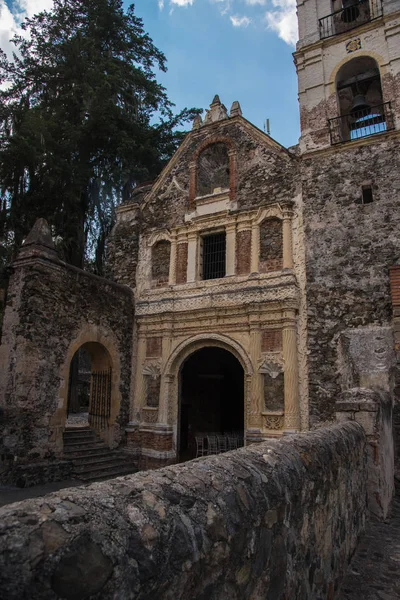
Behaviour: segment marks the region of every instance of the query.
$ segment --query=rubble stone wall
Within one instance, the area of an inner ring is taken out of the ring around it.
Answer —
[[[7,506],[0,510],[2,533],[0,540],[0,595],[10,600],[28,597],[32,600],[81,599],[88,597],[175,600],[193,598],[241,600],[260,598],[333,598],[364,527],[366,487],[365,437],[361,425],[349,423],[268,442],[218,456],[202,458],[192,462],[94,484],[85,488],[65,489],[44,497]]]
[[[308,335],[309,400],[311,425],[333,419],[334,401],[340,391],[343,378],[339,357],[339,338],[343,330],[368,326],[390,325],[392,313],[388,268],[399,260],[398,234],[400,223],[398,205],[400,189],[400,159],[398,138],[388,138],[375,143],[370,140],[363,146],[344,146],[329,152],[303,158],[302,175],[306,248]],[[361,204],[362,185],[371,185],[373,194],[373,203]]]
[[[119,441],[129,420],[129,405],[132,333],[134,312],[132,294],[130,290],[55,260],[33,258],[14,263],[14,272],[10,281],[0,356],[3,367],[0,376],[0,405],[3,411],[3,424],[0,442],[0,454],[6,463],[28,462],[52,459],[62,451],[62,429],[56,427],[56,414],[63,414],[65,424],[66,406],[61,406],[60,389],[64,390],[64,401],[68,387],[68,355],[73,354],[83,331],[85,342],[103,342],[118,360],[120,373],[118,390],[120,409],[115,425],[115,442]]]

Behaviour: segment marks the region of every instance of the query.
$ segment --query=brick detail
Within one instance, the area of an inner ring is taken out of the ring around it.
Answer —
[[[260,246],[259,269],[260,272],[266,272],[280,270],[283,266],[283,244],[282,221],[276,218],[269,219],[266,219],[260,226]]]
[[[266,330],[262,332],[261,343],[261,348],[262,352],[271,352],[278,351],[282,350],[282,329],[272,329],[270,330]]]
[[[245,230],[237,233],[236,238],[236,273],[239,275],[244,275],[250,273],[251,265],[251,230]]]
[[[173,447],[173,439],[172,434],[161,434],[157,432],[136,430],[127,432],[127,447],[132,450],[136,450],[140,448],[151,449],[158,451],[171,451]]]
[[[391,297],[392,303],[392,308],[400,308],[400,265],[396,266],[390,268],[389,272],[390,278]]]
[[[162,353],[162,337],[150,337],[146,339],[146,357],[160,357]]]
[[[186,283],[187,279],[187,271],[188,249],[188,243],[181,243],[177,245],[176,262],[176,283],[179,284]]]
[[[171,245],[169,241],[165,240],[161,240],[152,247],[152,282],[154,287],[161,287],[168,284],[169,278],[170,257]]]

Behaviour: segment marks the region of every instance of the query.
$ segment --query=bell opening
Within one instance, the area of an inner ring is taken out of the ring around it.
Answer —
[[[359,9],[355,0],[343,0],[342,4],[343,10],[341,18],[344,23],[350,23],[356,20],[360,13]]]
[[[371,107],[366,101],[364,95],[358,94],[360,95],[355,96],[352,106],[350,110],[350,114],[356,118],[361,118],[359,117],[367,116],[371,111]]]

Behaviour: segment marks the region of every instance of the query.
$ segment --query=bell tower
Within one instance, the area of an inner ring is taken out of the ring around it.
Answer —
[[[309,414],[311,425],[334,419],[334,404],[342,391],[353,388],[373,385],[368,378],[372,372],[381,370],[379,355],[383,350],[382,341],[393,334],[393,312],[389,283],[389,269],[400,260],[400,0],[297,0],[300,39],[294,56],[297,69],[301,118],[300,156],[301,198],[304,223],[306,274]],[[366,374],[355,375],[350,346],[356,349]],[[358,335],[370,339],[366,343],[355,340]]]
[[[301,124],[300,146],[302,153],[368,138],[400,128],[400,0],[298,0],[299,41],[294,55],[298,77]]]

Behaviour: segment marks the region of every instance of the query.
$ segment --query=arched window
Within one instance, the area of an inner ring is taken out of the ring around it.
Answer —
[[[361,56],[353,59],[344,64],[339,71],[336,78],[336,85],[339,117],[330,121],[332,142],[348,141],[383,132],[393,127],[389,102],[384,103],[383,99],[379,67],[373,58],[366,56]]]
[[[198,158],[197,169],[197,196],[203,196],[229,189],[230,175],[230,162],[228,153],[228,149],[225,143],[221,142],[217,142],[206,147],[200,154]]]

